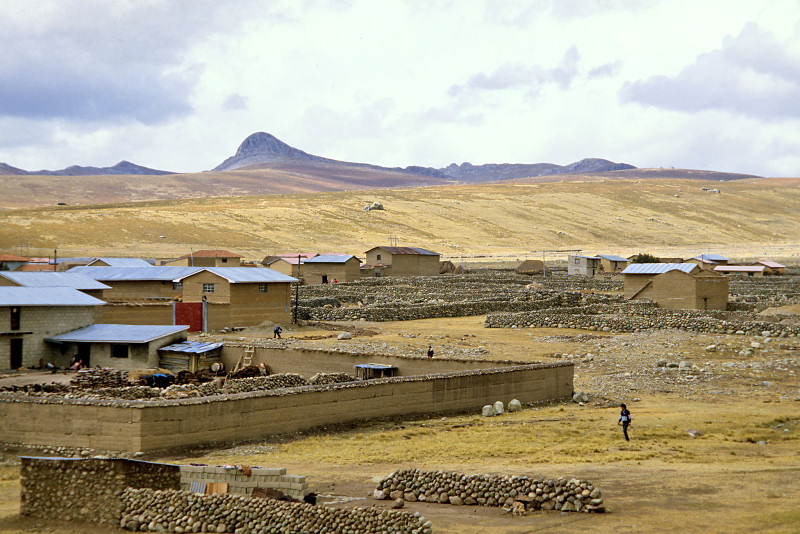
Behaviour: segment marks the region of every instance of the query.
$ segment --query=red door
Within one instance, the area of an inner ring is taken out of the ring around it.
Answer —
[[[204,302],[174,302],[174,319],[173,323],[176,325],[189,325],[189,331],[195,332],[204,330]]]

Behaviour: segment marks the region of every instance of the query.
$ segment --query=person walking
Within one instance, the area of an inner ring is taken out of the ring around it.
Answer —
[[[282,329],[280,325],[276,325],[273,332],[274,333],[273,337],[276,338],[281,339],[281,335]]]
[[[631,415],[629,410],[627,409],[626,404],[622,403],[620,406],[621,410],[620,417],[617,425],[622,425],[624,436],[626,441],[630,441],[628,434],[628,428],[632,423]]]
[[[433,350],[431,345],[429,345],[427,352],[427,354],[428,358],[432,358],[434,354],[434,350]]]

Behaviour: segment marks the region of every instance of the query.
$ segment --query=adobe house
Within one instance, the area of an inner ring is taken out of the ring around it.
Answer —
[[[568,255],[568,265],[567,267],[568,275],[594,276],[600,272],[601,266],[601,259],[597,256],[573,255]]]
[[[59,352],[69,361],[75,356],[79,357],[85,365],[108,367],[124,370],[155,368],[159,367],[159,356],[158,349],[186,340],[189,326],[99,324],[94,324],[52,336],[47,337],[45,341],[58,348]]]
[[[15,271],[21,267],[29,263],[30,260],[27,258],[19,256],[12,254],[0,254],[0,271]]]
[[[655,276],[652,281],[653,291],[653,299],[659,308],[674,309],[725,310],[727,306],[729,293],[729,283],[727,277],[712,271],[697,271],[689,273],[676,269]]]
[[[239,267],[241,263],[241,256],[224,250],[199,250],[171,261],[163,263],[167,266],[209,267]]]
[[[440,274],[440,254],[423,248],[412,247],[378,246],[365,252],[365,262],[375,276],[434,276]]]
[[[99,299],[103,299],[105,290],[112,288],[87,276],[75,273],[46,271],[38,272],[12,271],[14,272],[0,272],[0,286],[31,287],[67,287],[78,290],[86,294]]]
[[[169,266],[151,266],[145,267],[110,267],[82,266],[71,269],[68,273],[75,273],[83,275],[103,283],[110,287],[104,293],[104,299],[108,301],[118,301],[155,300],[170,301],[180,298],[182,294],[182,285],[180,281],[185,276],[198,272],[201,268]],[[105,320],[102,322],[124,322],[122,321],[109,321]]]
[[[77,266],[85,266],[96,258],[90,257],[63,257],[61,258],[56,258],[54,262],[56,265],[56,271],[67,271]]]
[[[716,254],[706,253],[708,254],[702,254],[690,259],[686,260],[686,263],[693,263],[698,265],[702,270],[712,270],[719,265],[728,265],[729,259],[723,256]]]
[[[333,283],[334,281],[342,283],[360,280],[361,276],[360,269],[360,260],[356,257],[352,255],[321,255],[305,260],[302,265],[302,277],[305,284],[318,284]]]
[[[542,274],[544,271],[544,264],[541,260],[529,259],[522,262],[514,271],[518,274],[523,274],[527,275]]]
[[[289,276],[297,276],[299,261],[295,257],[294,263],[278,256],[267,256],[261,262],[262,266],[276,271]]]
[[[620,273],[629,265],[630,261],[623,257],[616,255],[607,255],[599,254],[595,256],[600,258],[600,265],[603,272],[608,273]]]
[[[96,258],[88,263],[87,266],[104,267],[152,267],[152,264],[140,258]]]
[[[786,266],[771,260],[760,260],[754,265],[762,265],[765,267],[764,274],[767,275],[785,275]]]
[[[69,363],[69,358],[54,349],[44,341],[47,337],[93,324],[96,307],[104,305],[102,301],[71,288],[61,287],[0,287],[0,369],[16,369],[22,367],[39,367],[41,363],[51,362],[60,367]]]
[[[701,270],[698,265],[691,263],[636,263],[628,266],[622,271],[624,284],[624,296],[627,300],[642,299],[649,299],[655,301],[654,291],[652,281],[656,276],[662,274],[675,270],[679,270],[686,273],[693,273]]]
[[[728,275],[739,275],[753,277],[763,277],[765,274],[766,266],[762,265],[747,266],[731,265],[722,265],[714,267],[713,272]]]

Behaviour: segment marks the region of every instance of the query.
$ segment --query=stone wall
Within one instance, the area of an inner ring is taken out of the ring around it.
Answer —
[[[588,481],[562,478],[556,479],[531,479],[526,476],[470,475],[444,471],[427,472],[416,469],[407,469],[393,473],[379,482],[373,496],[377,499],[397,499],[457,505],[505,506],[518,501],[525,504],[526,509],[584,512],[605,512],[601,491]]]
[[[180,482],[179,466],[122,459],[97,459],[41,458],[21,457],[21,515],[60,520],[75,520],[109,524],[118,524],[122,510],[122,494],[129,487],[139,488],[178,489]]]
[[[526,404],[569,398],[573,391],[573,366],[571,362],[550,364],[531,364],[512,367],[360,381],[340,384],[320,385],[175,400],[95,400],[32,396],[17,392],[0,392],[0,418],[3,422],[2,442],[13,444],[76,447],[109,451],[148,451],[224,443],[307,430],[323,426],[362,421],[377,418],[479,410],[488,403],[515,398]]]
[[[119,525],[127,530],[145,532],[219,532],[244,534],[257,533],[372,534],[382,532],[401,534],[432,534],[431,523],[423,517],[392,510],[381,510],[365,508],[343,509],[259,498],[251,498],[227,494],[202,495],[183,491],[157,491],[145,489],[127,489],[123,496],[124,509]]]

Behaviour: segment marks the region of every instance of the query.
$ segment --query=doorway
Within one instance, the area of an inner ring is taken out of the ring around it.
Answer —
[[[10,369],[20,369],[23,365],[23,338],[10,338]]]
[[[90,367],[90,354],[91,344],[87,343],[77,343],[77,356],[83,363],[83,367]]]

